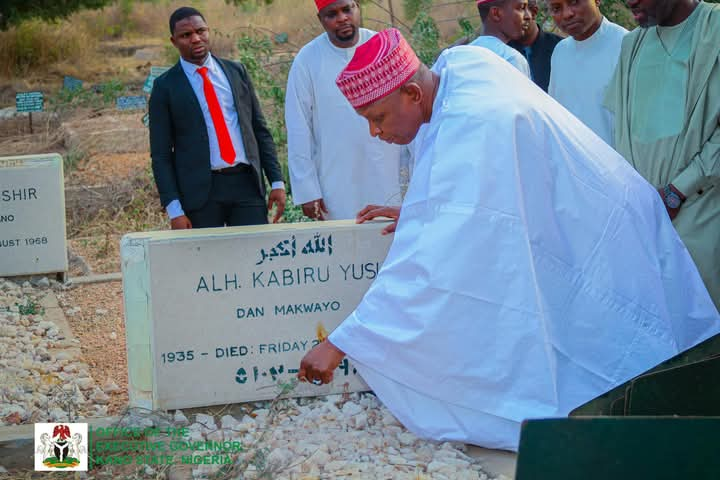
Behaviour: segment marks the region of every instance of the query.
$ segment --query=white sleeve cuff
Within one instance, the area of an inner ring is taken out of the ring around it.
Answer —
[[[167,205],[166,210],[170,220],[185,215],[180,202],[178,199],[174,199]]]
[[[285,185],[283,181],[277,181],[271,183],[271,190],[280,189],[285,190]]]

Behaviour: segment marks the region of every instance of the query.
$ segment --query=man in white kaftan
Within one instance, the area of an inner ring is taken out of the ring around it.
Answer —
[[[688,253],[673,228],[659,196],[616,152],[561,106],[505,62],[471,47],[456,47],[443,53],[431,71],[419,64],[399,32],[393,29],[382,32],[362,46],[336,82],[359,113],[368,120],[372,134],[401,143],[415,141],[415,171],[401,210],[393,243],[379,274],[355,311],[303,359],[298,376],[321,384],[332,381],[333,371],[345,354],[350,357],[369,386],[406,427],[421,437],[471,443],[491,448],[516,449],[523,419],[567,415],[571,410],[720,331],[720,319]]]
[[[623,37],[628,33],[626,29],[607,20],[599,11],[599,0],[548,0],[548,9],[558,27],[569,36],[557,44],[551,59],[551,73],[548,93],[584,123],[607,143],[613,146],[613,114],[603,105],[607,88],[619,59]]]
[[[376,32],[358,27],[360,20],[359,8],[353,0],[317,0],[318,16],[326,31],[303,47],[294,59],[289,75],[286,93],[285,113],[288,136],[288,162],[293,202],[301,206],[308,217],[324,219],[351,219],[367,204],[397,204],[401,202],[401,184],[407,185],[409,174],[409,155],[407,147],[387,144],[369,136],[366,122],[356,115],[335,84],[334,79],[350,60],[356,48],[370,38]]]

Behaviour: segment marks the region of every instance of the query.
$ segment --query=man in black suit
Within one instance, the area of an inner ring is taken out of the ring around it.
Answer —
[[[153,171],[161,202],[168,212],[173,229],[213,227],[267,223],[268,210],[276,204],[276,214],[273,221],[277,222],[284,210],[286,197],[274,142],[267,127],[250,79],[244,65],[215,57],[209,53],[209,29],[201,12],[189,7],[181,7],[170,16],[171,41],[181,56],[179,62],[155,80],[149,104],[150,142]],[[266,206],[263,173],[272,185]]]
[[[540,25],[536,23],[536,18],[539,10],[537,0],[528,0],[528,7],[531,17],[531,21],[529,27],[521,38],[518,40],[509,41],[508,45],[514,48],[524,55],[530,67],[532,79],[535,83],[547,93],[550,76],[551,57],[557,43],[563,38],[558,35],[544,31]]]

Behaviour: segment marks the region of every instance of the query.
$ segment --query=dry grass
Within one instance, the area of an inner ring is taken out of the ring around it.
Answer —
[[[173,9],[165,4],[133,2],[130,8],[124,7],[123,2],[118,2],[99,10],[89,10],[81,11],[71,16],[68,22],[82,25],[97,40],[106,40],[124,37],[146,38],[151,37],[156,38],[169,36],[168,31],[168,18]]]
[[[4,32],[0,32],[0,75],[7,77],[20,76],[26,76],[30,73],[45,69],[54,64],[68,58],[73,58],[75,62],[81,63],[86,62],[92,49],[90,35],[86,30],[65,22],[57,24],[49,23],[37,20],[30,20],[23,23]]]
[[[85,81],[85,85],[116,80],[125,90],[121,94],[138,93],[150,64],[168,64],[174,51],[170,44],[167,21],[171,11],[184,4],[194,5],[203,12],[211,29],[213,51],[220,56],[233,58],[240,53],[236,43],[243,33],[288,34],[289,43],[272,54],[291,54],[322,31],[312,0],[276,0],[270,4],[252,8],[235,6],[223,0],[172,0],[160,2],[119,1],[101,10],[82,11],[61,22],[53,24],[36,21],[27,22],[6,32],[0,32],[0,104],[14,100],[14,93],[46,82],[48,96],[61,84],[63,75],[71,75]],[[167,221],[157,199],[156,189],[149,172],[139,168],[135,171],[109,172],[116,159],[103,159],[103,155],[113,156],[122,152],[142,154],[147,152],[147,146],[134,141],[147,139],[138,119],[132,118],[131,124],[114,126],[114,114],[89,104],[90,112],[81,112],[73,100],[63,109],[55,107],[52,115],[37,115],[34,134],[30,135],[24,118],[2,123],[5,131],[0,132],[0,151],[6,153],[39,153],[43,151],[58,151],[66,155],[66,180],[73,186],[105,185],[101,195],[89,188],[81,205],[68,209],[68,234],[70,238],[96,236],[103,238],[114,233],[166,228]],[[457,31],[455,18],[472,14],[472,5],[449,4],[431,10],[442,30]],[[384,28],[389,22],[389,13],[368,0],[362,8],[366,27],[377,29]],[[116,181],[100,182],[95,176],[112,172]],[[401,1],[395,0],[397,15],[402,13]],[[157,52],[150,62],[147,53]],[[145,55],[137,55],[138,50],[145,50]],[[407,22],[400,14],[398,22]],[[133,162],[136,168],[142,162]]]
[[[250,28],[272,36],[277,33],[287,33],[289,38],[288,51],[295,51],[322,31],[316,16],[316,11],[312,0],[276,0],[269,5],[257,1],[260,6],[236,6],[223,0],[175,0],[146,2],[127,0],[121,0],[101,10],[81,11],[58,23],[29,21],[0,34],[0,105],[14,101],[14,92],[42,87],[46,92],[60,87],[63,75],[71,75],[87,82],[101,83],[116,78],[123,82],[142,83],[148,62],[133,57],[136,50],[150,47],[161,51],[160,57],[152,60],[155,65],[172,61],[177,58],[169,41],[168,17],[173,10],[184,5],[194,6],[203,12],[211,28],[213,51],[220,56],[233,57],[236,52],[236,40]],[[458,33],[457,17],[469,17],[474,25],[479,24],[473,3],[461,4],[438,1],[429,13],[436,19],[445,43],[450,43]],[[389,26],[390,16],[386,9],[375,4],[386,4],[386,0],[365,2],[363,9],[364,26],[377,30]],[[394,0],[398,26],[403,28],[410,23],[402,15],[402,1]],[[169,55],[161,55],[164,48]]]
[[[165,213],[161,208],[156,187],[148,171],[144,171],[109,185],[99,191],[88,190],[81,200],[66,212],[67,232],[68,238],[99,236],[105,237],[112,234],[163,229],[167,228],[167,221]]]

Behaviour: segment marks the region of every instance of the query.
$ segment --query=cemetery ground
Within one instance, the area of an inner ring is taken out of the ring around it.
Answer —
[[[117,275],[120,271],[119,238],[127,232],[166,229],[168,223],[159,205],[149,166],[147,132],[141,122],[141,113],[120,113],[109,109],[79,110],[61,119],[48,118],[39,134],[25,131],[23,116],[0,120],[1,128],[17,130],[0,138],[0,145],[22,146],[45,142],[41,151],[58,151],[64,155],[67,229],[70,266],[66,284],[42,277],[0,280],[0,306],[7,307],[0,328],[0,363],[4,377],[0,383],[0,430],[30,428],[34,422],[88,419],[91,426],[128,425],[146,427],[188,427],[188,441],[238,442],[241,451],[209,452],[201,450],[172,452],[167,448],[171,439],[161,436],[146,439],[162,442],[165,448],[148,455],[141,451],[94,452],[94,460],[102,462],[85,475],[52,473],[60,478],[213,478],[217,479],[254,478],[313,479],[330,478],[487,479],[501,472],[512,474],[506,458],[499,466],[463,445],[423,441],[405,430],[371,393],[296,399],[279,397],[271,401],[164,412],[128,409],[126,356],[122,285]],[[2,455],[0,479],[45,478],[42,473],[30,471]],[[161,453],[175,456],[171,463],[163,464]]]
[[[124,233],[140,227],[147,230],[167,227],[149,178],[147,152],[133,151],[90,153],[67,169],[68,229],[71,264],[68,283],[42,277],[0,280],[0,304],[8,307],[0,327],[0,364],[3,368],[0,431],[31,427],[33,422],[52,421],[68,422],[81,417],[94,428],[124,425],[146,428],[187,428],[183,442],[218,442],[241,447],[220,451],[186,448],[173,452],[172,438],[156,434],[112,438],[116,440],[146,440],[163,445],[152,451],[102,451],[96,442],[92,460],[101,463],[86,474],[52,473],[60,478],[199,479],[271,478],[286,479],[376,478],[399,479],[494,479],[491,459],[481,459],[464,445],[423,441],[405,430],[371,393],[296,399],[279,397],[275,400],[169,412],[128,409],[126,356],[121,281],[100,275],[119,272],[118,239]],[[114,118],[83,130],[87,139],[99,135],[108,123],[116,126],[124,139],[139,121],[138,114],[113,114]],[[0,479],[47,478],[45,474],[18,467],[23,461],[0,454]],[[117,142],[126,150],[131,141]],[[508,471],[504,464],[493,472]]]
[[[495,455],[462,445],[423,441],[406,431],[371,393],[257,402],[169,412],[128,410],[127,367],[119,243],[125,233],[166,229],[169,225],[158,199],[150,167],[148,136],[141,110],[117,111],[114,100],[121,95],[142,95],[143,82],[151,65],[167,65],[174,62],[167,44],[166,21],[172,6],[149,1],[124,10],[120,4],[98,12],[82,12],[56,25],[29,24],[18,38],[41,38],[48,46],[71,42],[70,48],[49,59],[24,53],[37,64],[14,64],[7,49],[0,48],[0,156],[57,152],[63,156],[69,268],[65,284],[46,277],[0,279],[0,479],[47,478],[47,474],[30,471],[27,448],[16,456],[13,442],[3,443],[3,436],[15,431],[26,438],[34,422],[88,420],[91,426],[126,425],[187,427],[189,441],[238,441],[243,449],[220,456],[231,463],[203,464],[208,451],[184,451],[175,453],[201,459],[199,463],[164,464],[142,458],[144,452],[94,452],[103,463],[86,474],[52,472],[55,478],[200,479],[270,478],[295,479],[360,478],[377,479],[486,479],[512,475],[512,456]],[[245,23],[270,33],[289,32],[291,41],[279,48],[292,51],[318,33],[314,11],[297,8],[298,1],[276,0],[266,13],[241,12],[221,0],[207,0],[201,8],[212,21],[216,33],[214,49],[218,55],[244,59],[253,77],[281,155],[285,158],[282,113],[276,102],[289,63],[267,50],[267,43],[242,36]],[[45,111],[28,114],[15,114],[14,93],[33,90],[45,91]],[[79,91],[59,91],[58,79],[68,74],[85,81]],[[252,63],[253,55],[275,66],[270,77],[261,62]],[[296,222],[301,216],[297,209],[288,209],[285,219]],[[379,18],[384,14],[367,7],[366,18]],[[4,46],[11,45],[9,37],[3,37]],[[161,436],[152,439],[167,443],[168,439]]]

